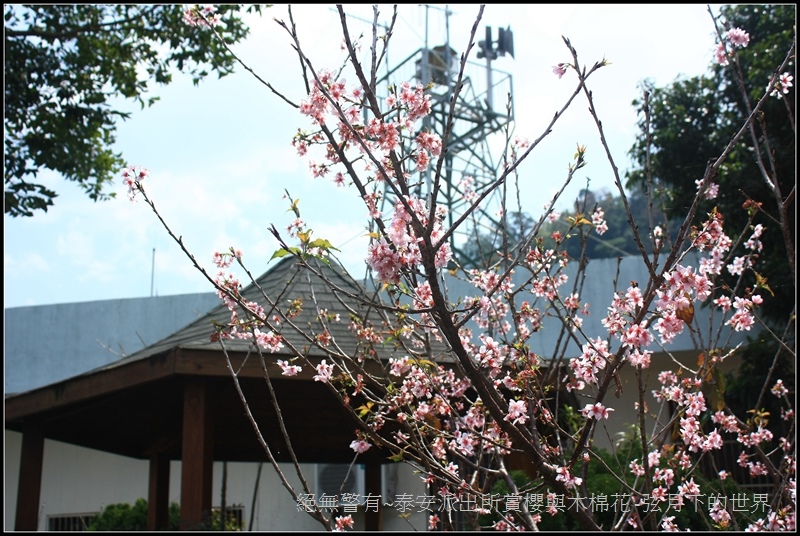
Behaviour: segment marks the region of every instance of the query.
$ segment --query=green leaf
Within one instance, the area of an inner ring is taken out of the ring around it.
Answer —
[[[309,247],[316,247],[322,249],[326,251],[332,250],[337,251],[341,251],[336,248],[326,239],[319,238],[314,240],[309,243]]]
[[[277,258],[281,258],[291,254],[298,254],[301,252],[296,248],[289,248],[288,250],[285,248],[280,248],[274,252],[270,260]]]

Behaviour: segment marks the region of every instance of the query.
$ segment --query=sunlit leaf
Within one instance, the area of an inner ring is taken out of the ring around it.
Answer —
[[[270,260],[277,258],[281,258],[291,254],[292,252],[284,248],[280,248],[274,252]],[[294,249],[296,248],[291,248]]]
[[[374,406],[374,402],[367,402],[367,403],[357,408],[358,414],[360,418],[364,417],[372,411],[372,407]]]
[[[341,251],[333,246],[329,240],[325,239],[319,238],[310,242],[309,245],[311,247],[317,247],[327,251],[332,250],[337,251]]]

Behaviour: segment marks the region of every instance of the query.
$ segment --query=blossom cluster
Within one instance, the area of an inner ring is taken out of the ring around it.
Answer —
[[[422,200],[413,196],[407,196],[404,202],[398,200],[395,204],[393,217],[386,231],[386,236],[372,241],[368,249],[367,261],[382,282],[398,284],[403,270],[420,266],[423,260],[422,251],[423,240],[416,229],[430,227],[427,208]],[[443,235],[442,222],[445,215],[443,207],[439,207],[429,234],[432,245],[438,245],[434,255],[434,265],[440,269],[445,267],[452,257],[452,251],[448,242],[437,243]]]
[[[323,70],[318,72],[308,97],[300,103],[300,112],[311,118],[316,126],[336,125],[329,134],[339,138],[335,146],[322,130],[310,134],[299,130],[291,142],[301,157],[307,155],[310,146],[316,144],[325,146],[327,163],[309,162],[314,176],[325,176],[332,165],[339,162],[342,154],[351,149],[359,154],[372,155],[374,160],[368,159],[366,170],[372,170],[376,160],[382,166],[376,172],[376,180],[405,180],[406,172],[395,168],[389,157],[390,153],[399,151],[404,140],[413,141],[414,147],[405,158],[410,159],[415,163],[416,172],[425,172],[432,157],[439,157],[443,149],[440,136],[434,132],[417,130],[415,124],[431,113],[431,99],[420,84],[413,86],[405,81],[385,100],[388,108],[378,116],[368,120],[363,118],[364,90],[359,86],[348,89],[345,80],[336,79],[333,71]],[[342,176],[337,175],[337,181],[343,180]]]
[[[230,322],[216,331],[212,336],[212,340],[229,340],[233,339],[252,340],[257,346],[266,350],[271,353],[278,352],[284,347],[282,337],[271,329],[263,330],[267,324],[267,316],[262,305],[254,301],[245,301],[241,295],[242,285],[234,273],[223,270],[230,267],[233,259],[238,259],[241,263],[242,251],[232,247],[228,252],[222,253],[217,251],[213,253],[212,260],[219,270],[214,280],[218,295],[230,312]],[[244,318],[239,315],[240,308],[245,312]]]
[[[783,95],[789,94],[788,93],[793,84],[793,76],[787,72],[783,72],[778,78],[770,94],[772,96],[779,98]]]
[[[425,173],[432,158],[439,157],[443,149],[441,138],[434,132],[416,129],[416,123],[431,113],[431,98],[421,85],[414,86],[405,82],[394,88],[385,101],[388,109],[372,119],[363,119],[364,91],[358,86],[348,89],[345,80],[337,79],[331,70],[321,70],[317,74],[308,97],[300,103],[300,112],[309,117],[321,129],[315,133],[298,132],[292,142],[299,155],[306,156],[311,145],[325,146],[325,162],[310,161],[309,165],[313,175],[318,178],[327,175],[343,156],[353,151],[358,155],[369,155],[365,160],[365,170],[376,183],[394,181],[402,191],[408,179],[407,163],[412,162],[417,173]],[[424,229],[429,237],[437,269],[446,266],[452,255],[449,242],[438,243],[443,235],[441,223],[445,215],[443,207],[436,207],[432,213],[422,200],[412,195],[404,195],[394,201],[394,213],[384,235],[373,239],[369,246],[367,260],[383,283],[398,283],[403,270],[417,266],[422,262],[424,243],[420,232]],[[382,216],[377,207],[382,195],[377,191],[363,195],[371,218],[378,219]],[[344,183],[342,172],[336,172],[333,180],[340,185]],[[405,141],[411,142],[411,147],[406,151]],[[329,131],[328,125],[337,125]],[[398,160],[400,152],[406,155]]]
[[[129,166],[122,170],[122,181],[124,185],[128,187],[128,195],[130,200],[134,202],[136,194],[140,191],[140,183],[149,176],[149,170],[140,166]]]
[[[221,21],[221,15],[216,11],[216,7],[213,5],[195,5],[185,8],[183,15],[183,21],[187,24],[193,26],[205,26],[209,27],[218,25]]]
[[[747,32],[739,28],[732,28],[724,34],[723,41],[718,44],[715,51],[715,56],[716,60],[719,64],[724,66],[729,64],[729,55],[728,46],[743,48],[749,44],[750,36]]]

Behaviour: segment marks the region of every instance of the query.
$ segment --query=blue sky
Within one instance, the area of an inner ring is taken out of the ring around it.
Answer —
[[[144,184],[168,223],[202,264],[213,271],[212,252],[234,246],[244,251],[244,260],[255,276],[265,271],[277,246],[268,229],[271,223],[282,229],[291,220],[283,190],[300,200],[302,215],[319,236],[327,238],[342,251],[341,258],[355,274],[364,271],[366,210],[352,189],[338,188],[328,179],[312,179],[305,160],[299,159],[291,145],[292,134],[310,124],[241,68],[223,79],[208,79],[194,87],[188,76],[176,75],[173,84],[152,90],[162,99],[149,109],[139,110],[127,102],[133,117],[119,125],[116,145],[130,163],[147,167],[152,174]],[[704,4],[652,5],[502,5],[487,5],[477,39],[482,39],[485,26],[512,27],[516,57],[499,58],[492,66],[512,75],[515,95],[515,135],[536,139],[576,85],[569,73],[560,80],[551,73],[553,64],[572,60],[560,36],[568,36],[584,65],[606,58],[612,63],[589,81],[620,174],[629,168],[627,153],[636,135],[636,113],[630,103],[638,96],[638,83],[648,77],[663,86],[678,77],[704,74],[713,58],[714,40],[712,20]],[[4,307],[204,292],[213,290],[171,239],[145,203],[130,203],[120,179],[113,185],[118,199],[94,204],[75,186],[46,171],[39,178],[60,194],[53,208],[32,218],[4,218]],[[579,99],[543,144],[521,168],[523,205],[536,217],[561,180],[578,143],[586,145],[588,163],[562,200],[567,206],[591,176],[590,189],[613,188],[612,174],[583,99]],[[285,6],[275,6],[253,20],[251,37],[234,49],[257,73],[297,103],[303,98],[296,56],[292,54],[286,34],[272,19],[287,18]],[[326,5],[294,6],[301,41],[316,67],[336,67],[342,62],[336,13]],[[431,46],[443,43],[446,29],[441,7],[401,6],[389,59],[394,63],[425,43],[426,13]],[[449,25],[451,47],[461,53],[479,6],[452,4]],[[358,18],[371,18],[371,10],[362,5],[347,7],[354,29],[368,30]],[[387,17],[391,6],[381,6]]]

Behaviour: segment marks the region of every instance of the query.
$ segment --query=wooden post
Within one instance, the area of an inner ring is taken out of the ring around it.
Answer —
[[[383,497],[381,497],[382,491],[382,483],[381,464],[374,462],[367,462],[365,465],[365,491],[367,496],[380,497],[377,504],[377,508],[365,507],[365,531],[382,531],[382,523]]]
[[[17,497],[15,531],[37,531],[41,489],[44,446],[44,427],[42,423],[37,421],[33,422],[26,421],[24,425],[21,449],[21,455]]]
[[[167,530],[169,523],[169,494],[170,472],[170,462],[169,457],[162,452],[157,452],[150,455],[149,474],[148,505],[147,527],[148,531]]]
[[[184,405],[182,447],[181,490],[181,530],[193,530],[205,520],[204,516],[210,516],[211,508],[213,465],[213,424],[205,378],[188,377],[184,389]]]

